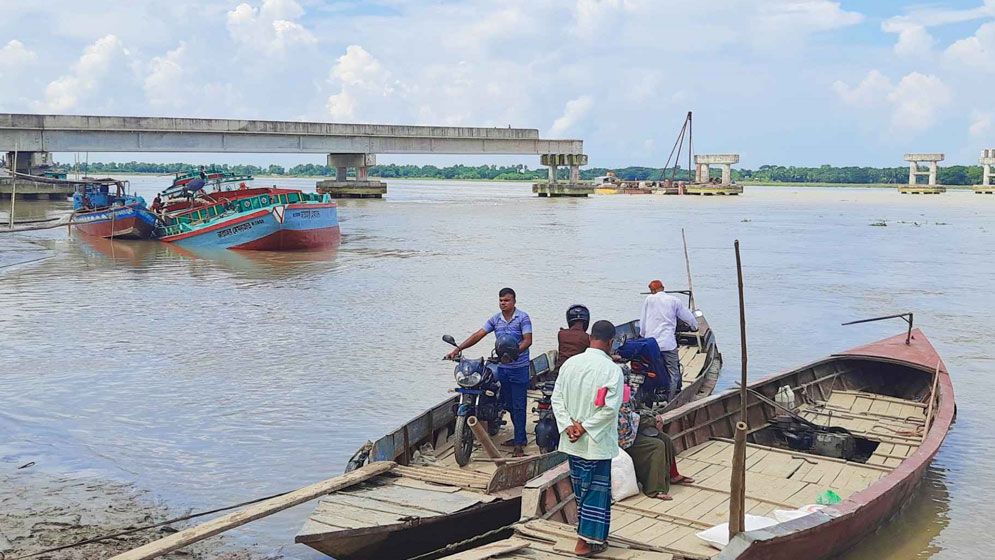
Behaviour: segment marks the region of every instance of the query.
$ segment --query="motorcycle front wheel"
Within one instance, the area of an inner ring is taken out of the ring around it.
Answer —
[[[471,429],[467,422],[467,416],[457,416],[455,426],[455,437],[454,448],[456,461],[460,467],[465,466],[469,464],[473,448],[474,437]]]

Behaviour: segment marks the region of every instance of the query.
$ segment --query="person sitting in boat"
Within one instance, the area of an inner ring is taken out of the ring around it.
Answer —
[[[155,214],[159,214],[163,207],[160,195],[158,193],[153,200],[152,204],[150,207],[150,211]]]
[[[566,319],[568,328],[559,330],[558,337],[558,352],[554,367],[554,372],[558,370],[567,359],[583,352],[590,347],[590,337],[587,332],[590,319],[590,313],[587,307],[576,303],[566,310]]]
[[[519,354],[515,360],[507,364],[503,363],[498,366],[498,379],[501,385],[501,395],[505,410],[510,411],[514,429],[514,437],[502,443],[503,446],[514,446],[513,456],[524,456],[523,447],[527,444],[526,432],[528,419],[526,415],[527,401],[527,390],[530,382],[529,369],[530,364],[529,351],[533,339],[531,319],[527,313],[516,308],[516,292],[510,288],[504,288],[499,291],[499,312],[487,320],[482,328],[471,335],[445,357],[455,359],[458,354],[482,340],[488,333],[493,332],[499,338],[509,335],[519,343]]]
[[[677,468],[675,448],[671,439],[663,430],[663,416],[653,413],[647,409],[640,409],[639,414],[639,426],[635,441],[623,450],[632,458],[636,477],[644,494],[649,497],[664,500],[672,500],[670,493],[670,484],[690,484],[694,482],[693,478],[681,475]]]
[[[671,380],[670,386],[671,398],[680,390],[681,384],[680,362],[677,347],[676,329],[679,321],[683,321],[695,332],[698,328],[698,323],[693,313],[677,298],[665,292],[664,284],[659,280],[653,280],[649,284],[650,295],[645,299],[640,316],[640,337],[653,337],[658,344]]]

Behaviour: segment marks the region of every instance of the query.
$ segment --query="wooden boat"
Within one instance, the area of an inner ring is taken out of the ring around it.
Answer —
[[[74,212],[70,221],[78,232],[95,237],[121,239],[149,239],[154,237],[157,219],[147,208],[144,199],[139,196],[127,193],[127,183],[110,179],[95,180],[89,182],[76,184],[73,199]],[[115,193],[110,191],[111,186],[115,187]]]
[[[320,249],[330,247],[339,240],[340,230],[337,215],[337,206],[328,195],[305,193],[298,189],[262,188],[244,188],[207,194],[191,200],[174,199],[166,204],[163,215],[164,225],[158,229],[160,240],[189,249],[225,249],[283,251]]]
[[[666,429],[675,443],[680,473],[696,478],[693,484],[671,486],[672,502],[637,495],[613,504],[609,543],[615,558],[660,559],[782,560],[797,559],[815,560],[839,555],[896,513],[910,497],[944,439],[954,419],[956,409],[950,376],[937,353],[921,330],[917,330],[833,355],[798,369],[750,383],[750,387],[772,401],[781,386],[789,386],[801,401],[798,413],[815,423],[848,430],[859,443],[860,455],[847,460],[783,447],[771,438],[780,410],[751,393],[748,402],[749,433],[747,454],[746,511],[748,515],[791,517],[801,512],[791,511],[816,502],[817,497],[832,489],[843,499],[837,504],[761,529],[740,533],[721,551],[706,544],[696,533],[728,521],[733,429],[740,412],[739,390],[716,395],[666,413]],[[462,558],[571,558],[575,540],[576,507],[565,464],[528,483],[522,495],[522,519],[511,539],[482,546]]]
[[[409,558],[514,523],[520,516],[522,487],[529,480],[567,460],[560,452],[541,454],[530,430],[525,459],[511,459],[509,448],[505,463],[499,465],[477,446],[467,467],[460,468],[455,461],[453,443],[456,397],[450,397],[410,421],[403,426],[360,449],[350,462],[350,470],[371,461],[396,461],[399,465],[394,470],[358,487],[332,494],[322,499],[294,540],[340,560]],[[675,406],[712,393],[722,362],[712,332],[703,316],[698,318],[699,332],[678,332],[679,353],[684,372],[683,390],[671,404]],[[533,357],[530,366],[533,385],[551,378],[556,355],[554,350]],[[638,333],[637,321],[617,326],[620,338]],[[492,440],[501,441],[511,437],[511,422]],[[540,397],[539,391],[530,389],[529,398],[532,403]],[[533,410],[530,425],[538,418]]]

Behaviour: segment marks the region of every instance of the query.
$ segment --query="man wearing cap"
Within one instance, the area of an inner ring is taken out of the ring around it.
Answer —
[[[649,284],[650,295],[645,299],[640,316],[640,337],[653,337],[659,346],[671,380],[670,389],[672,398],[681,390],[681,378],[679,357],[677,347],[676,331],[678,320],[687,323],[692,330],[698,330],[698,323],[693,313],[676,297],[665,293],[663,283],[659,280],[653,280]]]

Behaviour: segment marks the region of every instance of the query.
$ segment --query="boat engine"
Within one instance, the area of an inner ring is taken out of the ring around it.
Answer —
[[[772,429],[775,440],[779,440],[789,448],[822,456],[850,460],[856,460],[858,455],[857,440],[848,430],[840,427],[816,428],[801,422],[790,416],[778,416],[772,420]]]

